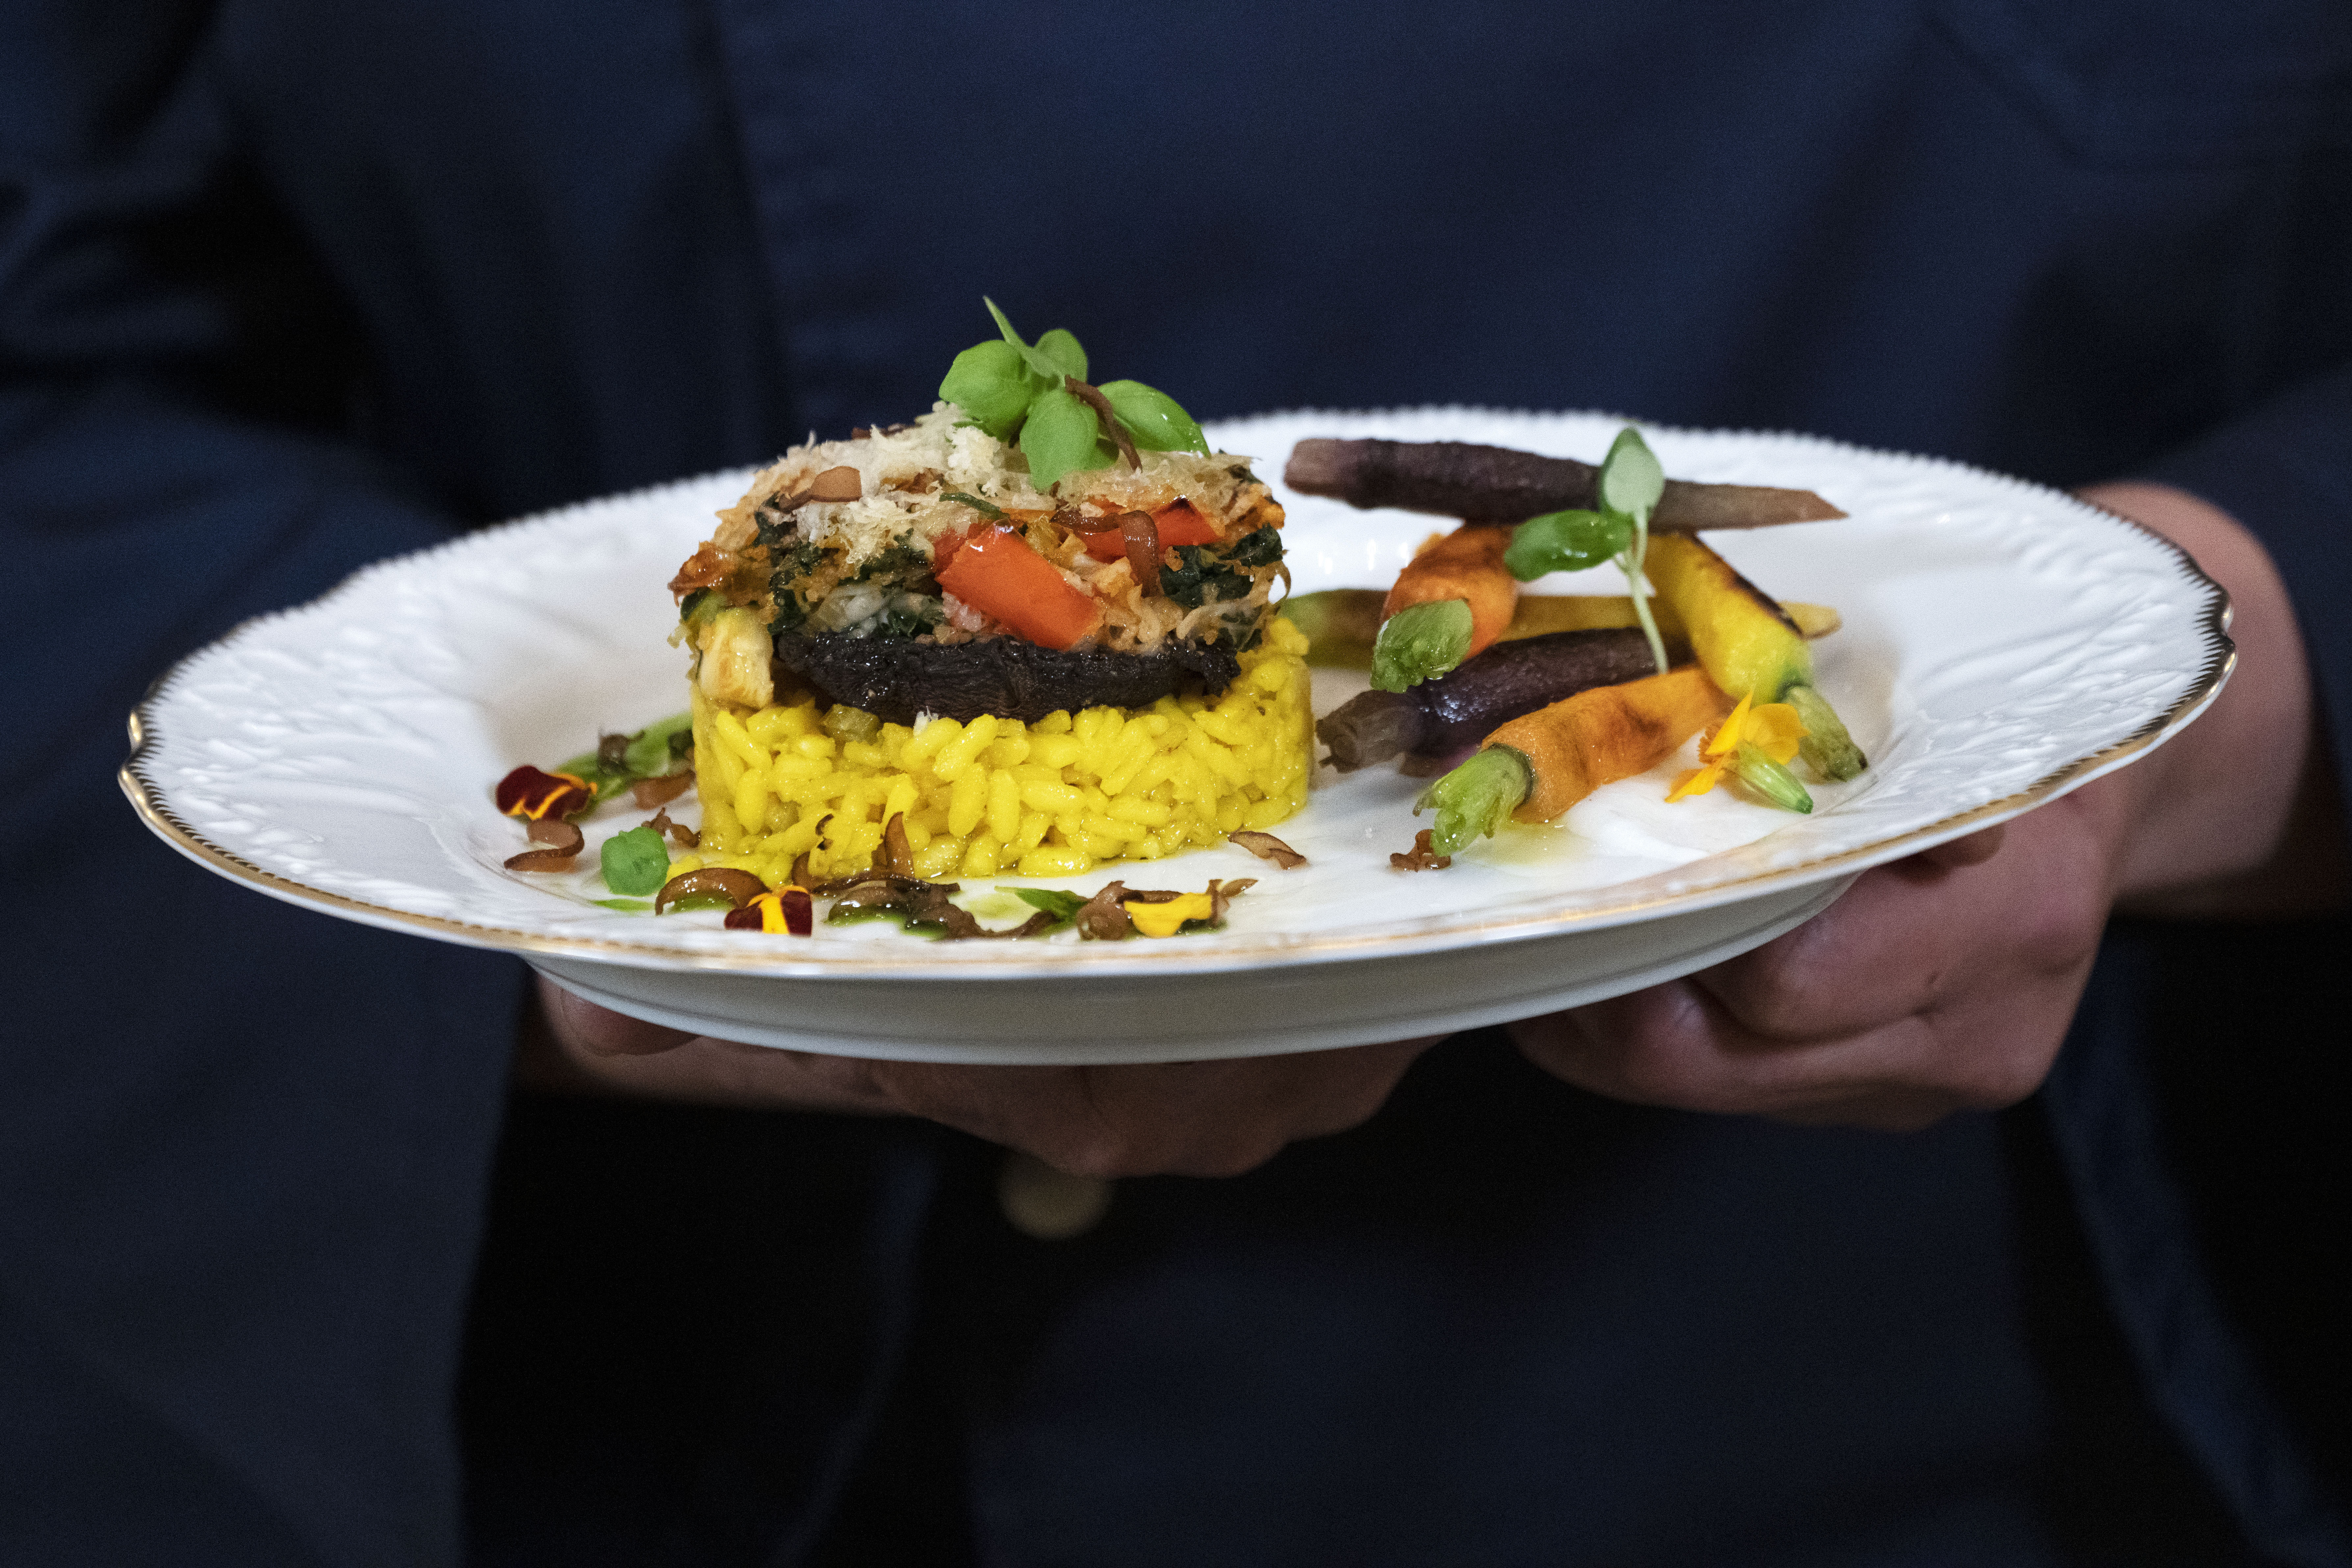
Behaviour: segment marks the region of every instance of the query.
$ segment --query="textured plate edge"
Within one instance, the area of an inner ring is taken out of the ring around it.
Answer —
[[[2209,593],[2200,630],[2206,641],[2206,660],[2180,699],[2125,739],[2058,767],[2025,789],[1891,838],[1689,893],[1642,899],[1559,914],[1457,921],[1434,933],[1318,936],[1268,949],[1194,954],[1157,949],[1150,956],[1107,952],[1074,962],[1071,958],[958,961],[950,971],[910,952],[870,959],[835,954],[819,963],[660,946],[640,942],[550,935],[403,910],[322,889],[263,869],[198,835],[176,816],[142,767],[156,728],[151,710],[194,663],[285,616],[321,610],[377,574],[466,549],[493,531],[485,529],[363,566],[313,600],[251,617],[177,660],[153,681],[129,716],[130,753],[116,777],[134,810],[152,831],[195,863],[275,898],[388,931],[421,934],[473,947],[674,969],[757,973],[800,980],[838,975],[881,979],[1024,979],[1078,973],[1211,974],[1280,963],[1345,962],[1375,952],[1413,953],[1470,942],[1507,942],[1570,929],[1631,923],[1667,910],[1696,910],[1874,867],[2011,819],[2136,760],[2182,730],[2219,696],[2236,663],[2229,594],[2179,544],[2126,515],[2033,481],[1942,458],[1869,447],[1800,432],[1686,428],[1652,424],[1650,428],[1679,435],[1787,441],[1952,472],[2018,491],[2055,498],[2120,524],[2168,552],[2182,575]],[[495,526],[502,535],[568,521],[586,514],[685,493],[752,468],[727,468],[554,508]],[[1304,417],[1361,418],[1454,415],[1533,418],[1612,418],[1620,416],[1453,405],[1383,410],[1296,409],[1208,422],[1228,427]]]
[[[1105,1050],[1098,1031],[1089,1031],[1083,1044],[1068,1046],[959,1042],[954,1047],[816,1034],[781,1037],[778,1031],[744,1030],[739,1019],[697,1015],[532,965],[549,983],[595,1004],[659,1026],[719,1036],[764,1048],[872,1059],[966,1065],[1074,1067],[1246,1059],[1349,1047],[1391,1040],[1421,1029],[1444,1035],[1503,1023],[1566,1006],[1583,1005],[1665,983],[1750,952],[1824,911],[1850,889],[1853,877],[1832,878],[1805,898],[1751,928],[1661,963],[1635,963],[1596,980],[1588,978],[1531,1001],[1521,996],[1408,1017],[1402,1025],[1362,1020],[1348,1026],[1227,1037],[1253,1041],[1247,1048],[1202,1047],[1197,1040],[1172,1047],[1156,1040],[1125,1051]],[[1074,984],[1085,977],[1073,973],[1061,977]],[[1356,961],[1378,963],[1383,955]]]

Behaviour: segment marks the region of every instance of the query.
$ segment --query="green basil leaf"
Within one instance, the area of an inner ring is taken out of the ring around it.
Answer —
[[[1041,380],[1030,371],[1020,349],[998,340],[977,344],[958,353],[937,395],[961,408],[975,425],[1000,439],[1010,439],[1019,426],[1031,400],[1042,387]]]
[[[614,836],[605,841],[601,851],[601,868],[605,882],[614,892],[627,896],[642,896],[656,892],[668,879],[669,857],[661,835],[650,826],[639,826]]]
[[[1646,518],[1662,495],[1664,479],[1660,463],[1643,441],[1637,429],[1629,426],[1619,434],[1601,467],[1597,487],[1599,500],[1605,510]]]
[[[1199,426],[1174,399],[1149,385],[1129,379],[1106,383],[1098,388],[1139,448],[1163,451],[1192,451],[1206,457],[1210,452]]]
[[[1041,350],[1024,342],[1013,329],[1003,311],[990,300],[983,297],[983,302],[998,325],[1003,340],[1017,351],[1028,367],[1047,387],[1060,387],[1063,373],[1057,362]]]
[[[691,713],[680,713],[649,725],[631,737],[625,753],[625,766],[633,777],[656,777],[671,772],[673,760],[679,754],[678,738],[684,735],[690,749]]]
[[[1065,375],[1083,382],[1087,380],[1087,356],[1077,340],[1067,330],[1055,328],[1043,334],[1036,344],[1036,349],[1058,365]]]
[[[1532,581],[1554,572],[1583,570],[1607,562],[1629,546],[1633,531],[1631,520],[1622,515],[1581,510],[1570,510],[1539,515],[1517,525],[1504,557],[1505,565],[1519,582]]]
[[[1019,448],[1028,459],[1033,487],[1043,492],[1070,471],[1108,466],[1100,444],[1099,422],[1094,409],[1067,390],[1055,389],[1040,394],[1033,402],[1019,439]]]
[[[1071,921],[1087,900],[1064,889],[1027,888],[1010,888],[1004,889],[1034,908],[1048,912],[1064,921]]]

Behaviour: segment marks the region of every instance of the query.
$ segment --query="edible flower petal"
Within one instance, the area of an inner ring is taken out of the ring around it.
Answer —
[[[1710,792],[1728,773],[1744,775],[1739,756],[1743,745],[1783,766],[1795,756],[1808,729],[1793,706],[1784,703],[1752,704],[1752,694],[1743,697],[1722,723],[1706,736],[1701,744],[1702,766],[1681,773],[1665,797],[1668,803]],[[1759,789],[1770,798],[1795,786],[1791,776],[1780,789]],[[1803,807],[1790,805],[1789,809],[1810,809],[1810,799]],[[1775,805],[1788,804],[1775,797]]]
[[[778,890],[758,894],[742,906],[727,913],[724,923],[728,929],[760,931],[767,934],[812,935],[814,921],[813,898],[808,889],[796,886],[789,886]]]
[[[1176,935],[1187,921],[1213,920],[1217,912],[1211,892],[1182,894],[1158,903],[1129,900],[1120,904],[1137,931],[1148,937],[1169,937]]]
[[[1701,767],[1686,771],[1676,779],[1665,798],[1669,804],[1696,795],[1709,793],[1721,780],[1727,769],[1726,761],[1710,761]]]
[[[1743,696],[1731,712],[1704,741],[1701,749],[1702,756],[1710,758],[1727,756],[1735,753],[1751,709],[1752,694]]]
[[[1784,765],[1797,755],[1801,742],[1809,731],[1794,707],[1785,703],[1767,703],[1752,709],[1740,741],[1754,746]]]
[[[513,769],[498,784],[494,798],[502,814],[538,821],[551,815],[560,818],[585,809],[593,803],[596,786],[577,774],[560,771],[551,773],[526,764]]]

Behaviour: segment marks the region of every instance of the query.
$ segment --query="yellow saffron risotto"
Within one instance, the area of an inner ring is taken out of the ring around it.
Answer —
[[[807,853],[811,876],[823,880],[869,868],[889,817],[902,814],[916,868],[924,878],[1075,875],[1110,859],[1155,859],[1188,847],[1213,846],[1234,830],[1272,828],[1305,805],[1312,766],[1313,724],[1305,635],[1277,616],[1256,648],[1239,656],[1241,676],[1219,698],[1167,697],[1141,710],[1098,708],[1051,714],[1031,724],[983,715],[967,723],[938,717],[916,730],[804,700],[744,711],[693,693],[694,767],[703,813],[699,851],[673,862],[672,875],[710,864],[751,870],[773,889],[787,884],[795,857]]]

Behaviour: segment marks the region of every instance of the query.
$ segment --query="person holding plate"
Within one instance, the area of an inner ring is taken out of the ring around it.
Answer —
[[[1051,6],[802,20],[763,5],[327,11],[163,5],[106,15],[32,0],[0,30],[0,493],[19,605],[9,662],[25,721],[8,836],[17,1011],[0,1100],[0,1558],[11,1563],[2345,1562],[2346,1392],[2323,1353],[2342,1310],[2341,1142],[2305,1049],[2341,941],[2352,398],[2351,35],[2338,8],[1957,0],[1731,14],[1654,6],[1199,10],[1110,23]],[[983,288],[1021,321],[1062,321],[1206,416],[1300,405],[1609,407],[1681,426],[1802,429],[2067,485],[2183,544],[2232,595],[2239,669],[2210,713],[2150,757],[2008,826],[1871,873],[1820,920],[1704,975],[1505,1031],[1248,1062],[1075,1072],[895,1066],[689,1041],[532,988],[511,960],[324,921],[210,879],[147,837],[113,794],[122,715],[175,657],[373,561],[531,510],[738,464],[924,405]]]

